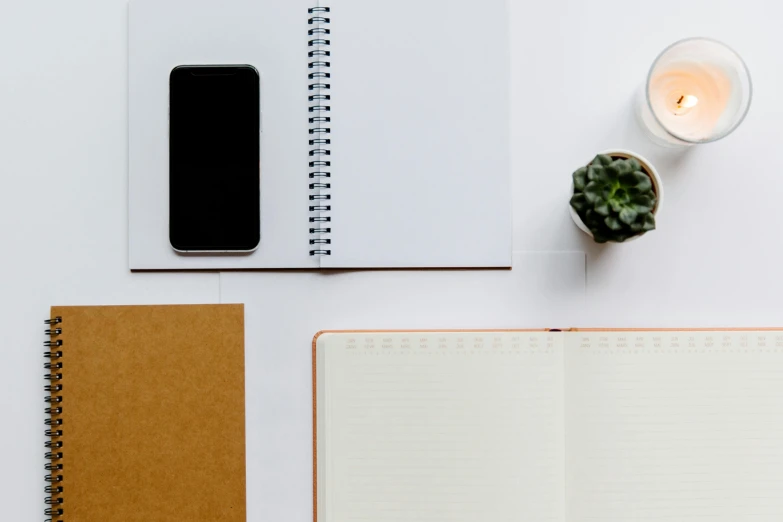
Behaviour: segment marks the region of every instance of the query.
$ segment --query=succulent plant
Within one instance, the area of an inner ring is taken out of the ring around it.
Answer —
[[[619,242],[655,229],[655,218],[653,212],[657,200],[650,176],[644,172],[640,163],[634,158],[625,159],[619,158],[615,159],[606,155],[598,155],[588,166],[580,168],[573,173],[574,192],[570,204],[585,224],[591,231],[596,242],[603,243],[610,241]]]

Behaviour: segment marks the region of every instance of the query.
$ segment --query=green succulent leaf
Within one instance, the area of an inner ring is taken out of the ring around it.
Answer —
[[[613,182],[617,181],[620,175],[620,171],[615,164],[607,166],[603,169],[606,181],[609,182]]]
[[[655,218],[653,214],[648,214],[644,216],[643,230],[645,231],[645,232],[653,230],[656,228],[655,222]]]
[[[574,187],[575,191],[583,191],[587,182],[587,167],[582,167],[576,170],[573,174],[573,179]]]
[[[607,216],[604,220],[604,224],[610,229],[614,231],[620,231],[623,227],[622,223],[614,216]]]
[[[591,163],[591,165],[596,166],[607,166],[612,164],[614,162],[610,156],[600,154],[595,157]]]
[[[651,212],[655,205],[656,201],[655,197],[646,194],[642,194],[633,197],[630,201],[631,207],[638,213],[646,213]]]
[[[629,225],[635,221],[638,215],[637,211],[630,207],[625,207],[619,212],[618,216],[619,220],[628,225]]]
[[[603,198],[603,194],[604,188],[602,184],[597,181],[590,181],[585,187],[583,192],[588,203],[594,205],[598,202]]]
[[[618,180],[621,186],[628,188],[635,187],[638,185],[638,181],[636,177],[635,172],[631,171],[625,171],[620,175]]]
[[[595,213],[596,213],[602,216],[609,216],[610,212],[609,206],[608,204],[604,202],[604,203],[600,205],[596,205],[594,208]]]
[[[579,213],[586,209],[588,205],[585,195],[580,193],[581,194],[574,194],[570,201],[570,205]]]
[[[634,171],[633,170],[628,161],[622,160],[617,160],[612,164],[617,168],[619,175],[624,175]]]
[[[593,231],[600,227],[603,217],[595,213],[592,209],[589,209],[584,212],[584,215],[581,215],[584,223]]]
[[[632,171],[641,171],[642,169],[640,162],[635,158],[629,158],[627,161]]]
[[[592,169],[593,173],[593,180],[602,182],[603,183],[610,183],[612,178],[610,174],[607,171],[608,167],[599,167],[589,166],[588,169],[588,174]]]
[[[587,177],[588,181],[596,181],[599,177],[603,177],[603,166],[599,166],[591,165],[587,167]]]
[[[635,187],[641,192],[646,192],[652,190],[652,183],[650,177],[639,171],[635,171],[634,175],[636,179]]]

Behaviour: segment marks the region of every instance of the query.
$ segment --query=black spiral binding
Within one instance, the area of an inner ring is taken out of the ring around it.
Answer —
[[[311,246],[310,255],[315,256],[331,255],[331,249],[327,245],[331,245],[331,240],[328,236],[331,232],[330,224],[331,218],[328,214],[331,210],[331,195],[329,191],[331,184],[330,159],[331,129],[330,82],[331,74],[330,28],[324,27],[330,23],[330,7],[315,7],[307,9],[310,16],[308,23],[311,27],[307,33],[311,37],[308,43],[309,93],[308,97],[309,107],[309,173],[310,183],[309,208],[311,225],[309,232],[312,236],[309,242]]]
[[[63,497],[57,496],[63,492],[61,483],[63,479],[61,472],[63,468],[62,437],[63,432],[60,427],[63,421],[60,417],[62,413],[62,397],[54,394],[62,390],[62,371],[63,365],[61,348],[64,341],[55,338],[62,334],[62,328],[58,325],[62,323],[62,318],[58,316],[44,321],[49,327],[44,331],[51,338],[43,344],[50,349],[44,353],[44,357],[48,360],[43,367],[51,372],[43,375],[48,382],[44,387],[45,391],[53,394],[45,397],[45,401],[48,405],[44,412],[50,417],[44,421],[47,427],[45,434],[49,439],[44,443],[47,450],[45,456],[46,460],[45,469],[50,472],[44,479],[49,483],[45,488],[45,492],[50,495],[45,498],[45,502],[48,506],[44,512],[49,518],[45,522],[64,522],[61,518],[63,514]]]

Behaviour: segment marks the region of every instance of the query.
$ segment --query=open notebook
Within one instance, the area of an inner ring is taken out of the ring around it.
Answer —
[[[783,520],[783,342],[783,330],[698,330],[622,331],[328,332],[319,334],[313,342],[314,414],[315,516],[318,522],[368,521],[535,522],[770,522]]]
[[[397,0],[390,4],[358,0],[131,0],[129,11],[129,253],[130,269],[317,268],[332,267],[510,267],[511,261],[508,22],[505,0],[485,0],[479,6],[468,0]],[[261,98],[261,238],[258,250],[248,255],[179,255],[168,243],[168,78],[172,67],[184,64],[251,64],[259,71]]]

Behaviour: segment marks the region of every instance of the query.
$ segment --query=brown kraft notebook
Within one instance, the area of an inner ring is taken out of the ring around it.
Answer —
[[[54,306],[47,321],[46,384],[47,441],[46,516],[54,522],[171,522],[188,521],[245,522],[246,513],[244,349],[243,305],[169,305],[163,306]]]

